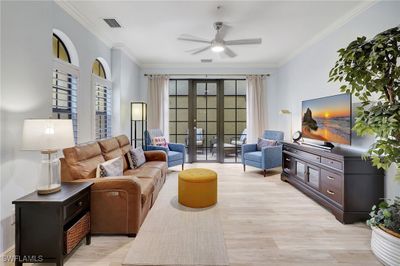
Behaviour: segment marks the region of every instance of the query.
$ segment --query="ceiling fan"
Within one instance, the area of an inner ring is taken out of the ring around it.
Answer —
[[[215,22],[214,25],[216,32],[214,39],[210,41],[208,40],[191,35],[185,34],[178,37],[178,40],[194,42],[203,43],[209,44],[207,46],[198,48],[191,50],[187,51],[193,55],[198,54],[205,51],[209,49],[216,53],[220,53],[221,56],[225,55],[232,58],[236,56],[236,53],[227,46],[236,45],[245,45],[262,44],[262,38],[243,39],[233,40],[224,40],[225,35],[228,27],[221,22]],[[223,54],[220,52],[224,52]]]

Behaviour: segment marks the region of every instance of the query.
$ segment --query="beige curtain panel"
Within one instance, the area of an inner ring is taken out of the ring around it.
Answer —
[[[259,75],[252,75],[246,77],[247,85],[247,100],[246,104],[247,110],[247,143],[256,143],[258,138],[262,136],[262,134],[265,129],[265,108],[263,103],[264,101],[264,80],[263,76]]]
[[[148,128],[151,129],[158,129],[158,128],[162,130],[167,141],[169,141],[169,106],[168,97],[169,77],[165,75],[155,75],[148,77],[148,106],[151,108],[148,108]]]

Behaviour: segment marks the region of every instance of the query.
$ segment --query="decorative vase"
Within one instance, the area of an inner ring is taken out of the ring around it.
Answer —
[[[381,263],[387,266],[395,266],[400,265],[400,238],[386,232],[380,228],[376,226],[372,227],[371,246],[372,251]]]

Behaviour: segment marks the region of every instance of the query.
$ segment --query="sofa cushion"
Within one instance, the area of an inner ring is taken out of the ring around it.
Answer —
[[[70,173],[73,179],[80,179],[95,178],[97,166],[101,163],[106,162],[101,152],[100,146],[95,142],[93,143],[88,143],[69,148],[63,149],[64,158],[67,163],[69,167]]]
[[[259,162],[263,161],[262,160],[262,152],[260,151],[254,151],[256,152],[251,152],[245,153],[244,157],[246,159],[244,160],[249,160]]]
[[[183,158],[183,153],[174,151],[168,151],[168,159],[169,161],[182,160]]]
[[[111,139],[107,139],[98,141],[98,143],[101,149],[101,151],[105,160],[110,160],[119,157],[123,156],[124,154],[121,148],[120,147],[118,140],[115,138],[109,138]],[[124,170],[125,170],[129,167],[126,160],[125,157],[123,161],[124,165]]]
[[[151,162],[147,162],[141,167],[150,168],[156,168],[160,170],[161,170],[162,174],[165,175],[167,174],[168,168],[167,162],[159,161],[149,161]]]
[[[140,178],[158,179],[161,178],[161,170],[156,168],[148,167],[147,167],[144,166],[137,169],[130,169],[123,172],[124,176],[136,176]]]

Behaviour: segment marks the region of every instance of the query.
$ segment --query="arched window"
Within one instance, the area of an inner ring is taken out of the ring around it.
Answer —
[[[111,83],[108,79],[107,72],[105,68],[109,69],[104,59],[99,58],[94,61],[92,68],[92,81],[95,97],[95,121],[94,134],[96,139],[102,139],[111,137],[112,133],[111,123],[112,117],[112,90]]]
[[[55,34],[54,33],[52,38],[53,52],[53,57],[56,58],[57,58],[66,62],[71,63],[71,61],[70,56],[66,47],[60,38]]]
[[[101,78],[106,79],[106,74],[104,68],[102,64],[99,60],[100,59],[96,59],[94,63],[93,62],[92,72],[95,76],[96,75]]]
[[[75,142],[77,143],[78,128],[77,125],[77,92],[79,71],[76,66],[72,65],[70,52],[65,43],[57,34],[53,33],[52,39],[53,57],[53,62],[52,101],[52,117],[55,119],[71,119],[73,123],[74,134]]]

